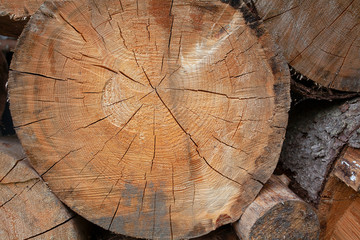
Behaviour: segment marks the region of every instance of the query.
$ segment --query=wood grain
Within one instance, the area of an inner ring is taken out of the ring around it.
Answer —
[[[360,149],[353,148],[349,147],[344,151],[343,155],[337,162],[335,166],[333,171],[335,176],[336,176],[341,180],[347,185],[354,189],[356,191],[360,191]]]
[[[5,240],[12,239],[87,239],[86,226],[81,219],[72,212],[67,209],[51,192],[35,171],[31,168],[19,142],[16,137],[0,137],[0,238]]]
[[[11,109],[18,134],[34,167],[48,183],[53,192],[72,209],[89,220],[111,231],[138,238],[175,239],[195,237],[205,234],[220,226],[237,220],[271,175],[276,165],[284,136],[289,105],[289,75],[287,67],[261,25],[247,25],[246,14],[219,1],[123,0],[47,1],[31,19],[20,39],[11,67],[10,93]]]
[[[272,34],[277,43],[280,45],[289,64],[304,75],[323,86],[343,91],[360,92],[360,83],[359,79],[360,73],[360,0],[338,0],[330,1],[322,0],[318,1],[304,0],[292,0],[288,1],[280,0],[254,0],[256,1],[245,0],[245,2],[251,2],[267,28]]]
[[[282,182],[278,176],[272,176],[256,198],[245,211],[240,220],[233,225],[239,237],[244,240],[253,239],[253,240],[272,239],[287,239],[291,240],[300,239],[319,239],[320,227],[316,213],[312,207],[297,196],[284,184]]]
[[[359,208],[360,210],[360,194],[355,191],[339,179],[333,174],[331,174],[327,182],[321,195],[321,199],[318,208],[318,213],[321,226],[321,232],[320,239],[342,240],[351,239],[358,239],[359,235],[360,223]]]

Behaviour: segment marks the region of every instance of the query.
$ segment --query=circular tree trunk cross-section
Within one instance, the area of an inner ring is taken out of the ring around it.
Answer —
[[[33,165],[56,195],[72,209],[89,220],[111,231],[141,238],[186,238],[202,235],[224,224],[236,221],[270,176],[277,162],[285,131],[289,101],[289,78],[286,64],[281,61],[264,31],[247,26],[241,12],[219,1],[123,0],[78,0],[74,1],[47,1],[31,19],[20,39],[11,69],[10,92],[11,108],[18,135]]]
[[[332,1],[324,0],[315,1],[311,0],[291,0],[287,1],[281,0],[259,0],[255,1],[245,0],[247,2],[254,2],[254,7],[277,42],[281,47],[288,62],[299,72],[323,86],[343,91],[360,92],[360,4],[360,0],[336,0]]]

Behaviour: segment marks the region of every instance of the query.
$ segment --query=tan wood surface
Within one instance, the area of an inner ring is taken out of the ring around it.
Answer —
[[[307,0],[257,0],[253,1],[245,0],[245,2],[253,2],[256,10],[266,26],[282,49],[289,64],[301,73],[311,79],[323,86],[345,91],[360,92],[360,9],[360,0],[336,0],[332,1],[322,0],[317,1]]]
[[[321,233],[320,238],[325,240],[330,239],[344,240],[351,239],[359,239],[360,233],[360,194],[355,191],[335,176],[336,175],[331,174],[324,188],[318,208],[318,213],[321,226]]]
[[[253,239],[263,240],[264,239],[286,239],[290,240],[301,239],[313,239],[315,240],[319,238],[320,228],[319,221],[315,211],[312,207],[297,196],[284,184],[278,176],[272,176],[256,198],[245,211],[240,220],[233,225],[239,237],[244,240]]]
[[[271,175],[276,165],[285,131],[289,101],[289,74],[286,66],[262,26],[248,26],[241,12],[219,1],[123,0],[47,1],[40,12],[34,15],[20,39],[11,67],[10,93],[11,109],[17,132],[34,167],[48,183],[53,192],[71,208],[89,220],[109,230],[133,237],[174,239],[196,237],[207,233],[222,225],[236,221],[251,202]]]
[[[6,240],[21,239],[87,239],[85,225],[74,213],[69,211],[51,192],[35,171],[31,168],[19,142],[16,137],[0,137],[0,239]]]

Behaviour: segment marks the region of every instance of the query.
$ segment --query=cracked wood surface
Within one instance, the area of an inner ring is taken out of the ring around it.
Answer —
[[[319,217],[321,229],[320,239],[342,240],[351,239],[357,239],[360,235],[360,217],[359,213],[360,205],[360,194],[347,185],[335,175],[333,171],[328,178],[323,190],[320,196],[320,200],[317,213]],[[338,161],[340,165],[342,160],[340,157]]]
[[[36,11],[45,0],[0,0],[0,35],[3,35],[13,37],[18,37],[21,33],[25,25],[29,19]]]
[[[84,239],[88,236],[81,231],[84,231],[84,226],[75,214],[69,211],[51,192],[35,171],[31,168],[20,144],[16,137],[2,137],[0,140],[0,238],[5,240],[10,239]]]
[[[275,168],[284,136],[289,105],[289,71],[261,25],[249,26],[243,18],[246,10],[241,11],[219,1],[123,0],[78,0],[74,1],[47,1],[30,21],[20,39],[11,67],[10,93],[11,109],[17,132],[32,164],[56,195],[77,213],[106,229],[126,235],[140,238],[173,239],[196,237],[207,233],[222,225],[236,221],[258,193]]]
[[[254,7],[267,28],[277,42],[283,50],[285,57],[291,66],[304,75],[323,86],[343,91],[360,92],[360,9],[360,0],[338,0],[332,1],[322,0],[318,1],[306,0],[292,0],[288,1],[280,0],[244,0]]]
[[[240,220],[233,224],[234,228],[241,240],[256,239],[312,239],[314,240],[319,239],[320,227],[318,218],[313,208],[293,193],[281,180],[279,176],[273,175],[260,192],[256,198],[245,211]]]

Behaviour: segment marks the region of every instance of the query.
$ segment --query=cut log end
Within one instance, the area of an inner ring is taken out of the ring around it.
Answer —
[[[0,239],[31,239],[35,238],[52,239],[87,239],[86,231],[87,225],[77,216],[66,208],[50,191],[34,170],[30,166],[19,142],[15,137],[2,137],[0,140],[0,233]]]
[[[276,166],[286,126],[289,103],[289,75],[287,67],[279,57],[268,35],[264,33],[260,36],[245,22],[241,12],[219,1],[188,1],[155,0],[139,1],[97,0],[91,1],[80,0],[76,1],[47,1],[32,18],[21,37],[12,63],[10,90],[11,108],[17,131],[34,167],[48,183],[53,192],[71,208],[89,220],[111,231],[141,238],[188,238],[202,235],[220,226],[237,220],[245,208],[255,197]]]
[[[239,237],[244,240],[253,239],[319,239],[320,228],[317,216],[313,208],[295,195],[282,183],[278,177],[273,176],[266,184],[252,204],[248,207],[238,222],[233,225]]]
[[[294,68],[306,76],[323,86],[343,91],[356,92],[360,92],[360,83],[359,79],[360,71],[360,57],[359,53],[360,37],[360,1],[356,0],[337,0],[330,3],[326,0],[315,1],[307,0],[303,1],[293,0],[289,1],[275,0],[260,0],[256,1],[244,0],[254,7],[268,29],[283,50],[285,58]]]

